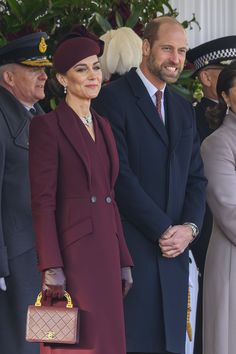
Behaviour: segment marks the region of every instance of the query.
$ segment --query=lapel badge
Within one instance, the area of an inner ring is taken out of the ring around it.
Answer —
[[[44,37],[41,37],[39,45],[39,49],[40,53],[45,53],[47,49],[47,45],[45,41]]]

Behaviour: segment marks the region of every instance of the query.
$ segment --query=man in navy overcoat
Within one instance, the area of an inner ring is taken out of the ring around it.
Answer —
[[[184,29],[174,18],[163,17],[151,21],[145,29],[143,45],[143,58],[139,69],[133,68],[128,74],[104,87],[95,103],[96,110],[110,120],[116,138],[120,160],[120,172],[116,188],[116,196],[120,211],[127,242],[134,261],[134,286],[125,302],[126,334],[128,353],[173,353],[184,354],[186,329],[189,261],[188,246],[197,235],[204,215],[206,181],[203,175],[203,169],[199,151],[199,140],[196,130],[194,112],[191,104],[170,89],[166,84],[175,82],[183,69],[187,47],[186,35]],[[156,96],[157,89],[161,91],[163,95],[160,101]]]

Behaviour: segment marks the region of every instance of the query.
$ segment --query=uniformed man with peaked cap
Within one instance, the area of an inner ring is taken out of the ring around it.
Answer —
[[[231,63],[236,57],[236,36],[227,36],[210,41],[191,49],[187,53],[187,59],[189,62],[194,64],[194,71],[193,76],[198,78],[202,85],[204,97],[196,107],[197,121],[197,125],[201,141],[213,131],[209,127],[205,117],[205,109],[213,105],[217,102],[216,84],[219,74],[223,67]]]
[[[35,238],[32,225],[30,198],[30,189],[28,175],[28,131],[30,120],[33,114],[39,114],[43,112],[37,102],[45,97],[44,88],[47,77],[44,67],[52,65],[46,55],[47,46],[46,41],[48,35],[43,32],[36,32],[17,39],[0,48],[0,338],[1,354],[39,354],[39,348],[37,344],[30,344],[25,341],[25,330],[27,306],[33,303],[40,288],[40,282],[35,253]]]
[[[197,126],[201,142],[214,131],[209,125],[206,118],[205,113],[208,107],[214,107],[217,102],[216,84],[219,74],[224,67],[236,59],[236,36],[228,36],[209,41],[189,50],[187,53],[187,59],[189,62],[194,64],[194,70],[193,77],[197,77],[202,85],[203,95],[204,95],[201,101],[195,107]],[[209,207],[206,205],[206,212],[200,238],[199,238],[198,242],[193,245],[192,250],[201,275],[199,282],[199,290],[198,301],[197,318],[195,342],[195,348],[194,353],[197,354],[202,353],[202,293],[203,279],[205,260],[207,250],[212,228],[212,216]]]

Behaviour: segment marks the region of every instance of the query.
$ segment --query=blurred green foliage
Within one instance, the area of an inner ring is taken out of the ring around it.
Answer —
[[[168,0],[105,0],[101,1],[89,0],[39,0],[35,1],[31,0],[0,0],[0,46],[4,45],[8,41],[35,31],[45,31],[50,35],[49,44],[49,53],[52,53],[57,42],[76,23],[84,24],[89,29],[98,35],[105,33],[109,29],[125,26],[132,27],[141,37],[144,26],[147,22],[158,15],[168,15],[178,17],[177,9],[172,8]],[[179,82],[173,87],[179,92],[186,97],[192,99],[192,81],[190,70],[183,71]],[[194,23],[199,26],[194,14],[192,18],[183,22],[185,29]]]

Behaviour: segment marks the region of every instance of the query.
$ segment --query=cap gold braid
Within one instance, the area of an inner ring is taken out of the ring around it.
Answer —
[[[52,63],[47,59],[37,59],[35,60],[29,60],[21,61],[20,63],[28,66],[32,66],[34,67],[36,66],[41,67],[48,66],[52,66]]]

